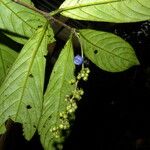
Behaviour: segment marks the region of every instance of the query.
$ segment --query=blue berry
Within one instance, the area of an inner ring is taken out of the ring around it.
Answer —
[[[76,55],[74,58],[74,64],[79,65],[81,65],[83,62],[83,57],[79,56],[81,55]]]

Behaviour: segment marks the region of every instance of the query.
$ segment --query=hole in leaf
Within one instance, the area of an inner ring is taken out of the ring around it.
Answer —
[[[33,125],[34,128],[36,128],[36,125]]]
[[[33,78],[33,75],[31,74],[29,74],[29,77]]]
[[[31,105],[27,105],[26,107],[27,109],[31,109],[32,108]]]
[[[42,25],[39,25],[38,28],[42,27]]]
[[[94,50],[94,54],[97,54],[98,52],[98,50]]]
[[[44,57],[46,60],[48,56],[46,55],[44,55]]]

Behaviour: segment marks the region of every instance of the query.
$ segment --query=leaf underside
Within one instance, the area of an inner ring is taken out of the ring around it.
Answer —
[[[30,5],[34,5],[32,1],[30,0],[19,0]]]
[[[53,145],[55,141],[55,137],[54,139],[52,132],[49,130],[55,127],[59,126],[60,123],[59,118],[59,113],[65,110],[67,102],[64,101],[66,95],[71,93],[74,86],[75,85],[70,85],[69,82],[72,79],[74,79],[74,71],[73,54],[73,50],[71,40],[71,38],[66,44],[64,48],[61,52],[59,57],[53,69],[48,86],[44,98],[43,111],[38,130],[41,137],[41,141],[43,146],[45,150],[52,150],[54,149]]]
[[[105,4],[103,4],[101,3],[105,1],[103,0],[93,0],[95,1],[89,0],[73,0],[75,1],[70,0],[66,0],[59,8],[63,10],[61,14],[67,17],[73,18],[74,19],[92,21],[113,22],[117,23],[132,22],[136,22],[140,21],[149,20],[150,18],[150,0],[118,0],[118,2],[113,2],[113,0],[107,0]]]
[[[18,54],[13,50],[5,45],[4,45],[0,43],[0,87],[2,83],[8,72],[8,71],[12,65],[16,58]]]
[[[0,0],[0,29],[2,29],[5,31],[7,31],[6,34],[8,36],[14,40],[20,43],[24,44],[26,43],[28,38],[34,33],[39,26],[41,26],[46,23],[46,19],[43,16],[36,12],[32,10],[22,6],[16,3],[11,0]]]
[[[23,127],[24,135],[27,140],[31,139],[36,129],[39,122],[39,119],[41,115],[42,106],[43,98],[43,86],[44,82],[45,62],[45,57],[44,57],[47,53],[47,45],[49,42],[53,42],[53,34],[52,30],[48,29],[46,24],[43,28],[39,28],[25,45],[16,60],[8,74],[5,79],[0,89],[0,133],[4,133],[5,131],[5,121],[9,118],[16,122],[22,123]]]
[[[131,66],[138,65],[139,63],[138,59],[137,59],[134,51],[132,47],[125,41],[119,37],[111,33],[87,29],[84,29],[79,31],[80,35],[80,40],[82,44],[84,52],[85,55],[95,64],[102,69],[106,71],[113,72],[118,72],[123,71],[131,67]]]

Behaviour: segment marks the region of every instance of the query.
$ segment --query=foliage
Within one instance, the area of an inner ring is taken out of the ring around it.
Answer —
[[[58,10],[47,13],[36,9],[30,0],[22,0],[18,1],[8,0],[0,0],[0,29],[5,35],[17,42],[24,44],[23,48],[19,54],[6,45],[0,43],[0,116],[0,133],[2,134],[6,132],[5,123],[8,119],[10,119],[23,125],[23,133],[26,139],[30,140],[33,136],[36,130],[39,132],[42,144],[45,150],[51,150],[57,148],[61,149],[64,138],[62,132],[67,131],[70,126],[70,122],[74,117],[74,113],[77,108],[77,104],[83,94],[83,89],[79,88],[79,82],[82,80],[87,82],[90,71],[84,64],[84,58],[86,57],[103,70],[110,72],[118,72],[123,71],[135,65],[139,65],[139,62],[131,45],[119,37],[111,33],[89,29],[75,29],[54,18],[55,15],[59,13],[67,17],[80,20],[121,23],[144,21],[150,19],[150,0],[65,0]],[[47,46],[55,41],[53,30],[49,23],[53,21],[60,24],[70,30],[70,36],[64,47],[60,53],[51,73],[50,78],[46,91],[44,93],[44,85],[45,71],[46,60],[45,57],[48,53]],[[74,60],[73,36],[77,38],[80,44],[81,51],[81,55],[77,55]],[[80,66],[82,64],[79,71],[76,75],[75,64]]]

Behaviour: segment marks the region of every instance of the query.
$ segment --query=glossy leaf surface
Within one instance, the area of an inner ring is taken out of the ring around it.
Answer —
[[[87,29],[82,29],[84,30],[80,30],[80,40],[82,44],[85,55],[95,64],[102,69],[111,72],[118,72],[123,71],[131,67],[131,66],[138,65],[139,63],[138,59],[137,59],[134,51],[132,47],[125,41],[119,37],[111,33],[93,30]]]
[[[59,117],[60,119],[59,113],[67,109],[66,108],[67,102],[65,101],[66,95],[70,95],[74,87],[74,85],[72,85],[68,82],[72,79],[74,79],[74,71],[73,54],[73,50],[71,40],[71,38],[66,44],[64,48],[61,52],[59,57],[53,69],[50,79],[44,98],[43,111],[42,116],[40,121],[39,130],[38,128],[41,137],[41,141],[43,145],[45,150],[53,150],[54,148],[53,143],[54,145],[55,139],[51,130],[54,127],[58,127],[60,123],[61,123]]]
[[[69,17],[75,19],[82,20],[97,21],[122,23],[125,22],[134,22],[148,20],[150,19],[150,0],[93,0],[66,0],[60,7],[61,10],[62,8],[62,12],[61,14],[67,17]]]
[[[44,24],[46,21],[46,20],[43,16],[36,12],[27,8],[16,3],[11,0],[0,0],[0,29],[3,29],[5,32],[6,30],[7,36],[20,43],[24,44],[26,43],[28,38],[35,32],[38,27],[44,25]]]
[[[2,83],[7,74],[9,69],[10,69],[18,54],[16,53],[18,52],[16,52],[7,46],[0,43],[0,87]]]
[[[0,133],[4,133],[5,131],[5,121],[9,118],[16,122],[22,123],[23,127],[24,135],[27,140],[31,139],[36,129],[39,122],[39,119],[41,115],[43,99],[43,88],[44,84],[45,66],[45,57],[44,57],[47,53],[47,44],[53,42],[53,34],[52,30],[48,29],[47,25],[46,24],[43,28],[39,28],[25,45],[16,60],[0,88]]]

